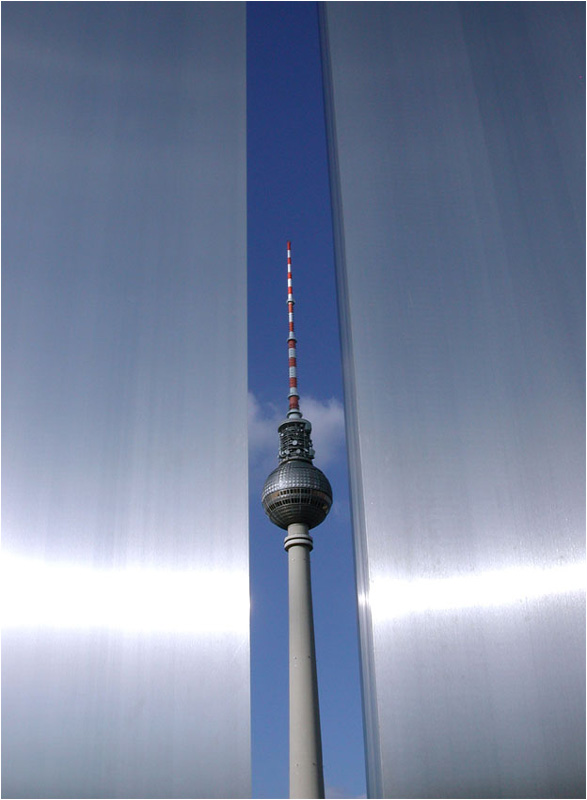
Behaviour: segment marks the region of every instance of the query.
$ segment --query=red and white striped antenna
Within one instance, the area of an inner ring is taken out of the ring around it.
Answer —
[[[288,313],[288,323],[289,327],[288,340],[289,386],[289,409],[287,415],[288,418],[296,417],[301,419],[302,415],[299,409],[299,395],[297,387],[297,370],[296,339],[294,331],[294,301],[292,289],[292,272],[291,249],[291,242],[287,241],[287,273],[288,293],[287,297]]]

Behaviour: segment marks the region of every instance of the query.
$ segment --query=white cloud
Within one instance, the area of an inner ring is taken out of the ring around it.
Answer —
[[[335,459],[344,443],[344,411],[342,405],[335,397],[323,402],[307,396],[303,401],[303,409],[304,417],[310,420],[312,424],[312,438],[314,447],[316,451],[318,465],[326,465]]]
[[[252,392],[248,393],[248,430],[250,459],[254,463],[267,455],[269,450],[277,451],[277,426],[283,416],[273,404],[268,404],[263,408]]]
[[[312,423],[312,439],[316,454],[316,462],[319,467],[325,467],[337,457],[344,442],[344,413],[342,405],[336,398],[323,401],[310,397],[304,397],[301,403],[303,416]],[[248,413],[249,417],[249,443],[251,463],[253,467],[268,464],[270,470],[277,465],[277,456],[278,442],[277,427],[285,417],[284,411],[273,404],[260,404],[254,394],[250,392]]]

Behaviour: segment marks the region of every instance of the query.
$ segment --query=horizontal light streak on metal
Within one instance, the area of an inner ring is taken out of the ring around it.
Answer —
[[[181,570],[141,567],[132,567],[108,570],[57,562],[50,563],[4,554],[2,562],[3,627],[8,628],[25,628],[36,627],[66,629],[82,629],[103,628],[129,632],[160,633],[239,634],[248,635],[250,602],[247,571],[213,570]]]
[[[460,610],[468,608],[499,608],[527,601],[543,599],[548,597],[585,591],[586,568],[584,561],[548,568],[516,567],[499,569],[444,578],[420,578],[412,580],[385,578],[373,579],[368,598],[362,594],[361,601],[370,603],[373,619],[378,622],[384,622],[414,614]]]

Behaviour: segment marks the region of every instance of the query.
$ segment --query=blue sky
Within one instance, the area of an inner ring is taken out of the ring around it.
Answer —
[[[332,483],[335,503],[328,519],[314,533],[315,546],[312,556],[314,607],[326,792],[329,797],[361,797],[365,792],[355,589],[344,438],[341,371],[317,13],[316,3],[249,3],[247,20],[248,166],[248,267],[250,432],[250,538],[252,614],[252,719],[253,797],[283,797],[288,795],[287,685],[287,565],[282,532],[267,520],[260,505],[260,492],[267,473],[276,465],[277,425],[287,411],[286,292],[286,240],[292,239],[292,251],[296,334],[298,338],[298,376],[302,410],[312,423],[317,465],[325,471]]]

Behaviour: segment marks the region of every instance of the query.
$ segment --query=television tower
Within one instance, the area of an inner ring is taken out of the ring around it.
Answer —
[[[279,465],[267,478],[262,493],[262,501],[265,512],[274,524],[288,532],[283,545],[288,554],[289,609],[289,688],[290,714],[289,727],[290,765],[290,798],[324,798],[324,786],[310,572],[310,553],[313,547],[313,540],[308,531],[323,522],[332,504],[332,489],[326,476],[312,464],[314,453],[310,436],[313,427],[300,413],[297,383],[296,338],[294,333],[291,261],[291,242],[287,241],[288,290],[287,300],[289,324],[288,343],[289,367],[289,408],[286,419],[278,426],[279,442]]]

